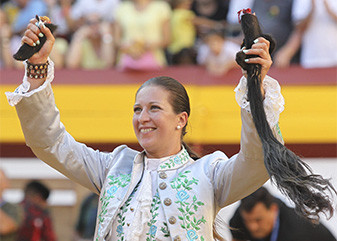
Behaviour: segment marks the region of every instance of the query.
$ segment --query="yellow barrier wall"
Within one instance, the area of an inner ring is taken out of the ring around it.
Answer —
[[[134,95],[139,85],[54,85],[54,90],[57,105],[61,113],[61,119],[70,133],[79,141],[97,143],[103,143],[136,142],[132,127],[132,108],[134,101]],[[336,86],[283,86],[282,91],[286,101],[285,110],[281,115],[280,126],[286,143],[337,143],[337,91]],[[234,96],[234,86],[186,86],[191,99],[192,111],[186,140],[193,143],[210,144],[238,143],[240,138],[240,122],[239,109]],[[17,86],[9,85],[1,85],[0,90],[1,94],[0,99],[0,142],[24,142],[23,135],[14,108],[8,105],[4,92],[14,90]]]

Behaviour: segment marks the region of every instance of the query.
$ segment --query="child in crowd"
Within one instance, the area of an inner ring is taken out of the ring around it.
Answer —
[[[226,39],[224,35],[221,31],[212,30],[205,35],[203,39],[203,43],[198,50],[197,62],[201,65],[204,65],[209,73],[213,75],[223,75],[231,69],[236,66],[235,57],[236,53],[240,50],[240,46],[232,41]]]

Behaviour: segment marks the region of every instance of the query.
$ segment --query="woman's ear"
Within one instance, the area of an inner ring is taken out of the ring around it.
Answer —
[[[185,112],[181,112],[183,113],[179,113],[177,116],[178,120],[177,126],[178,125],[182,128],[184,128],[186,126],[188,119],[188,114]]]

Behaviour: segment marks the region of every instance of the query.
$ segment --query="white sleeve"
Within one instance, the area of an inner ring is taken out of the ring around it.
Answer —
[[[29,97],[35,93],[40,91],[46,88],[47,85],[53,81],[54,77],[54,65],[53,60],[52,62],[50,58],[48,58],[49,63],[47,77],[44,83],[39,87],[38,88],[28,92],[29,88],[30,88],[30,84],[27,80],[27,78],[26,61],[24,61],[25,68],[25,72],[22,84],[16,88],[14,92],[7,92],[5,93],[7,97],[8,101],[11,106],[15,106],[16,105],[20,102],[23,97]]]
[[[284,103],[285,105],[284,99],[281,93],[281,88],[278,82],[274,79],[267,75],[263,81],[263,87],[265,91],[265,98],[263,102],[266,114],[267,120],[271,128],[277,125],[279,118],[280,113],[284,110]],[[250,104],[247,98],[247,91],[248,93],[247,84],[247,79],[244,77],[242,77],[238,85],[235,89],[236,95],[235,93],[236,100],[241,108],[246,110],[246,111],[250,112]]]

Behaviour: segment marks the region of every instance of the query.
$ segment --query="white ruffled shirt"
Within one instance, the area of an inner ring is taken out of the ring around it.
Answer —
[[[165,236],[166,232],[159,232],[159,227],[163,229],[167,228],[164,223],[166,219],[165,217],[164,210],[161,204],[157,190],[158,178],[158,166],[170,158],[170,156],[157,159],[150,159],[146,157],[144,161],[145,163],[144,171],[142,179],[121,209],[113,223],[111,236],[108,240],[121,240],[121,237],[127,238],[123,240],[132,241],[137,241],[150,239],[151,240],[171,240],[170,236]],[[156,219],[152,218],[154,214]],[[185,150],[183,149],[178,155]]]

